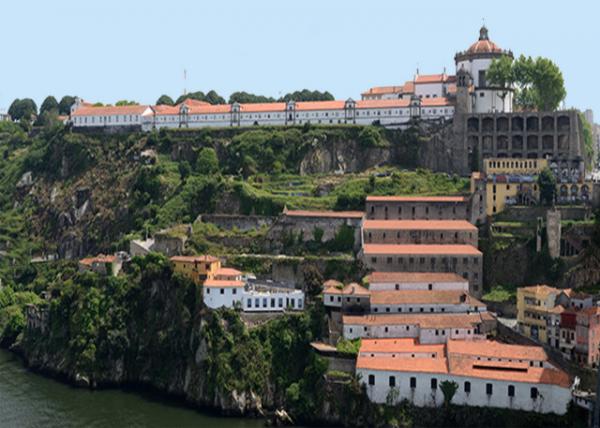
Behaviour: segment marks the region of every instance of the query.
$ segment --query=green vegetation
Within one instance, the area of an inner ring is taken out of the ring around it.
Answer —
[[[556,179],[553,173],[549,168],[544,168],[539,175],[538,179],[538,183],[540,190],[540,198],[542,202],[546,205],[552,205],[554,202],[556,194]]]
[[[521,55],[518,59],[514,60],[507,55],[493,61],[486,73],[486,81],[490,84],[504,88],[513,87],[515,91],[514,101],[515,107],[525,110],[555,111],[566,96],[562,73],[556,64],[549,59],[540,57],[534,58]]]
[[[336,346],[337,351],[341,353],[353,356],[357,356],[360,349],[361,343],[361,339],[348,340],[341,338],[338,342]]]
[[[516,299],[516,295],[517,287],[513,285],[509,286],[505,285],[495,285],[492,289],[482,296],[482,300],[492,302],[507,302]]]
[[[167,95],[163,94],[157,100],[155,104],[158,105],[167,105],[171,106],[175,105],[175,103],[171,97]]]
[[[579,112],[579,117],[583,127],[583,138],[587,164],[586,163],[586,168],[589,169],[597,163],[598,159],[593,159],[594,151],[594,146],[592,126],[581,112]]]

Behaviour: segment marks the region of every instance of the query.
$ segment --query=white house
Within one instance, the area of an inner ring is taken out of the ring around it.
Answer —
[[[455,273],[405,272],[381,272],[377,271],[370,274],[367,279],[370,291],[409,290],[430,290],[434,291],[449,290],[457,290],[466,292],[470,291],[468,281],[461,276]]]
[[[242,308],[245,312],[276,312],[288,310],[304,310],[305,298],[302,290],[277,287],[270,287],[253,285],[248,287],[243,293]]]
[[[96,127],[129,127],[131,126],[142,127],[142,115],[146,112],[150,110],[150,106],[138,105],[116,106],[94,106],[78,98],[71,108],[70,120],[74,127],[81,127],[85,128]]]
[[[213,309],[224,307],[230,308],[237,307],[241,307],[245,283],[239,280],[213,279],[206,279],[203,285],[203,300],[206,306]]]
[[[455,382],[458,387],[452,399],[453,404],[505,408],[547,413],[565,414],[571,398],[571,381],[567,373],[550,365],[541,347],[509,345],[488,341],[450,341],[445,345],[425,345],[411,339],[363,340],[356,365],[356,372],[365,384],[370,400],[379,403],[408,400],[417,406],[439,406],[445,401],[440,385],[445,381]]]
[[[441,313],[427,314],[361,315],[346,315],[342,316],[343,332],[343,337],[350,340],[360,338],[411,338],[418,339],[420,343],[443,343],[451,339],[483,339],[488,332],[495,330],[496,322],[495,318],[487,312],[468,314],[445,314]]]

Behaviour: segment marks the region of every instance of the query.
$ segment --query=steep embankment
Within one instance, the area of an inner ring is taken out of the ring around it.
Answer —
[[[309,342],[319,334],[322,313],[315,309],[303,314],[288,314],[249,330],[235,311],[206,311],[200,302],[198,288],[184,278],[174,275],[167,259],[160,256],[149,256],[133,263],[129,274],[125,277],[109,278],[88,274],[56,279],[47,291],[56,297],[38,307],[46,310],[38,327],[25,329],[15,345],[32,368],[65,378],[80,385],[101,386],[135,384],[145,385],[170,394],[179,396],[196,405],[213,407],[225,413],[254,414],[283,403],[286,389],[301,378],[305,367],[310,365]]]

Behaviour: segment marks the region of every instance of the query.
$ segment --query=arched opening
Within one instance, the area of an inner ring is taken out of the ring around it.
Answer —
[[[512,137],[512,149],[515,150],[522,150],[523,148],[523,137],[520,135],[516,135]]]
[[[570,132],[570,118],[567,116],[558,116],[558,128],[559,132]]]
[[[508,137],[506,136],[499,136],[497,139],[497,149],[500,150],[508,150]]]
[[[519,116],[512,118],[512,131],[523,131],[523,118]]]
[[[533,116],[527,118],[527,131],[530,131],[535,132],[539,130],[539,120],[537,117]]]
[[[487,117],[483,119],[483,125],[482,123],[483,131],[486,132],[493,132],[494,128],[494,122],[492,118],[488,117]]]
[[[508,132],[509,126],[509,122],[507,118],[505,117],[498,117],[497,120],[496,124],[496,128],[498,132]]]
[[[538,150],[539,148],[538,140],[538,136],[534,135],[530,135],[528,136],[527,137],[527,149],[530,150]]]
[[[478,132],[479,130],[479,119],[477,118],[469,118],[467,122],[467,126],[468,132]]]
[[[545,131],[550,131],[550,132],[554,131],[554,117],[550,116],[544,116],[542,120],[542,130]]]
[[[544,135],[542,138],[542,146],[543,150],[554,150],[554,139],[552,135]]]

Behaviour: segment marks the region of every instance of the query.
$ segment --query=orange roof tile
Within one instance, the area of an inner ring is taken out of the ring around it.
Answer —
[[[392,230],[458,230],[477,231],[477,228],[472,224],[465,220],[365,220],[363,223],[363,229]]]
[[[445,346],[442,344],[421,344],[414,338],[387,338],[383,339],[362,339],[359,353],[366,353],[370,352],[375,353],[388,353],[398,352],[398,348],[407,353],[413,352],[432,353],[437,353],[442,357],[444,354]]]
[[[362,218],[364,215],[364,213],[360,211],[322,211],[300,210],[288,210],[283,213],[287,216],[296,217],[311,217],[334,218]]]
[[[435,313],[389,314],[367,315],[343,315],[343,325],[379,326],[394,325],[418,325],[422,328],[428,329],[435,328],[469,328],[482,323],[482,315],[488,312],[474,313],[469,314],[463,313]]]
[[[410,100],[406,99],[383,99],[379,100],[360,100],[356,102],[356,108],[359,109],[390,108],[407,108],[410,104]]]
[[[242,272],[236,269],[232,268],[224,267],[220,267],[215,273],[216,276],[238,276],[242,275]]]
[[[448,75],[444,74],[419,75],[416,75],[414,80],[415,84],[422,84],[439,83],[443,83],[447,81],[448,81]]]
[[[334,285],[327,287],[324,291],[325,294],[347,295],[364,296],[369,296],[370,294],[369,290],[362,286],[356,283],[351,283],[342,288],[341,286]]]
[[[380,87],[373,87],[362,93],[361,95],[379,95],[395,93],[402,93],[403,91],[403,86],[382,86]]]
[[[425,98],[421,99],[421,106],[424,107],[441,107],[454,105],[451,101],[444,97],[435,97],[433,98]]]
[[[152,106],[152,109],[156,115],[179,115],[180,110],[179,106],[161,105],[154,105],[156,106]]]
[[[337,110],[344,109],[345,105],[345,101],[339,100],[334,100],[330,101],[316,101],[300,102],[296,102],[296,110],[299,111],[324,110]]]
[[[83,265],[90,266],[94,263],[113,263],[118,258],[114,255],[106,255],[100,254],[100,255],[93,257],[85,258],[80,260],[79,263]]]
[[[469,199],[464,196],[382,196],[370,195],[366,197],[366,202],[411,202],[415,203],[419,202],[428,203],[460,203],[465,202]]]
[[[275,103],[254,103],[240,104],[240,110],[242,113],[263,112],[281,112],[285,111],[286,107],[286,103],[282,102],[280,103],[273,102]]]
[[[171,261],[176,262],[187,262],[192,263],[197,262],[201,263],[208,262],[218,262],[219,260],[218,258],[210,255],[199,255],[195,256],[174,256],[170,258]]]
[[[489,340],[466,341],[462,340],[449,340],[447,344],[448,354],[454,354],[474,356],[521,360],[547,361],[548,357],[544,349],[540,346],[533,346],[506,344]]]
[[[448,373],[446,362],[446,358],[440,357],[416,358],[396,358],[389,356],[377,356],[373,357],[365,355],[359,353],[356,364],[356,369],[364,369],[388,371],[398,371],[424,373],[435,373],[444,374]]]
[[[482,254],[478,249],[471,245],[449,245],[409,244],[405,245],[391,244],[363,244],[363,251],[365,255],[378,255],[376,254],[386,255],[462,255],[481,256]]]
[[[377,290],[371,292],[371,305],[383,305],[387,304],[391,305],[412,304],[444,304],[455,305],[464,304],[485,309],[486,305],[461,290]]]
[[[422,283],[451,282],[469,283],[468,281],[459,275],[455,273],[411,272],[381,272],[377,271],[370,274],[368,278],[369,283],[383,282],[404,283]]]
[[[533,285],[535,286],[531,286],[519,287],[518,290],[520,290],[533,293],[537,295],[537,294],[546,295],[544,296],[551,294],[559,294],[562,290],[557,288],[546,285]]]
[[[339,281],[331,279],[325,281],[323,285],[325,288],[332,287],[342,287],[343,285],[343,283]]]
[[[409,94],[415,93],[414,92],[415,90],[415,86],[413,81],[407,81],[404,85],[404,93]]]
[[[142,105],[133,105],[129,106],[97,106],[99,107],[82,106],[76,109],[70,116],[103,116],[126,115],[140,115],[149,107]]]
[[[237,287],[241,287],[245,286],[243,281],[231,280],[223,280],[211,279],[207,279],[206,281],[205,279],[203,286],[213,288],[213,287],[218,288]]]

